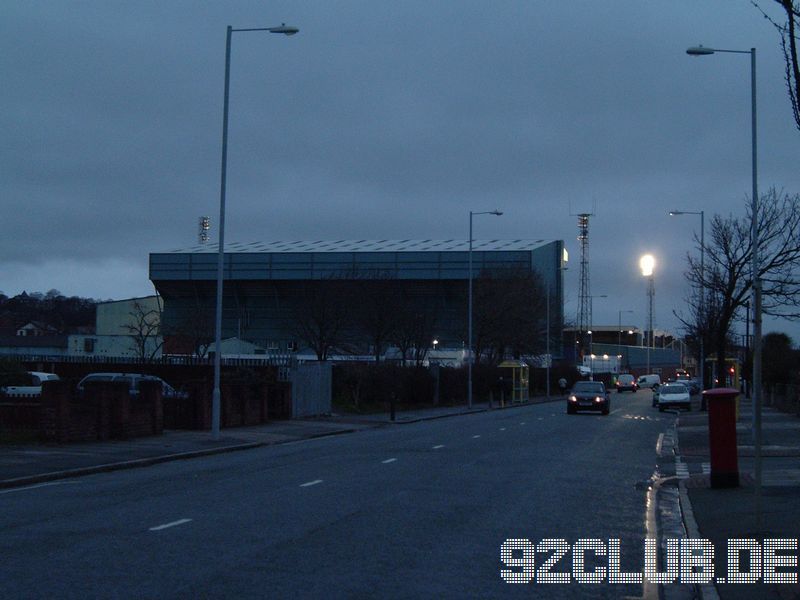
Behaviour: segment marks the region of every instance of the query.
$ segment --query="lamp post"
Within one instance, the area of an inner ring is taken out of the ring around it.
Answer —
[[[473,402],[473,392],[472,369],[474,357],[473,352],[472,329],[473,320],[473,262],[472,258],[473,242],[473,215],[492,215],[499,216],[504,213],[496,209],[492,211],[483,211],[479,212],[473,211],[469,211],[469,248],[468,259],[469,263],[468,272],[468,373],[468,408],[471,409]]]
[[[281,26],[266,28],[248,28],[236,29],[227,26],[226,43],[222,141],[220,196],[220,210],[218,244],[218,257],[216,290],[214,377],[214,386],[212,396],[212,438],[218,441],[220,434],[220,401],[221,397],[220,388],[222,312],[223,290],[224,250],[225,206],[226,197],[227,151],[230,75],[230,62],[232,33],[237,32],[265,31],[270,33],[283,34],[288,36],[296,34],[300,29],[282,24]]]
[[[617,354],[621,364],[621,332],[622,334],[621,325],[621,315],[624,313],[633,313],[633,310],[618,310],[618,352]],[[622,366],[619,364],[618,368]]]
[[[675,210],[669,212],[669,216],[690,215],[700,215],[701,221],[701,260],[700,267],[701,271],[700,304],[700,316],[702,328],[698,333],[700,333],[699,339],[700,349],[699,379],[700,377],[701,389],[704,389],[705,357],[704,347],[705,329],[707,325],[707,316],[705,312],[705,283],[704,278],[705,274],[704,267],[704,211],[683,211]]]
[[[653,312],[654,290],[654,280],[653,275],[655,264],[655,260],[651,254],[645,254],[640,259],[640,266],[643,276],[647,278],[648,282],[648,333],[646,366],[647,374],[650,374],[650,349],[654,339],[653,330]]]
[[[686,49],[687,54],[694,56],[702,56],[719,53],[750,54],[751,72],[751,150],[752,189],[751,206],[751,232],[752,258],[751,265],[753,317],[753,346],[752,383],[754,458],[756,510],[758,517],[758,525],[760,531],[762,518],[761,509],[762,428],[762,392],[761,388],[762,336],[762,316],[758,221],[759,207],[757,159],[757,134],[756,47],[749,50],[730,50],[704,47],[700,45]]]

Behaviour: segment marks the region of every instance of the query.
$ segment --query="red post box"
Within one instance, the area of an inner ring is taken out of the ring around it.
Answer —
[[[727,488],[739,486],[739,480],[736,429],[736,401],[739,391],[732,388],[714,388],[703,392],[703,396],[707,401],[709,417],[709,440],[711,467],[710,482],[712,488]]]

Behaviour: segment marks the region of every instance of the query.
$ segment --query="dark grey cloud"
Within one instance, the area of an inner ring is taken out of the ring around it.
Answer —
[[[302,28],[293,38],[245,32],[233,36],[227,240],[467,237],[467,210],[501,207],[505,217],[476,221],[476,237],[566,239],[574,263],[566,278],[573,302],[578,290],[575,212],[598,208],[590,229],[593,290],[611,296],[594,304],[595,320],[614,323],[620,309],[639,309],[633,317],[644,323],[644,289],[636,262],[643,250],[657,254],[657,313],[659,325],[672,326],[671,310],[685,296],[684,256],[692,247],[693,218],[667,218],[669,208],[741,214],[750,189],[749,70],[746,56],[723,55],[692,60],[683,51],[695,43],[740,49],[759,47],[760,183],[800,192],[796,160],[800,135],[793,128],[784,89],[782,58],[775,33],[746,0],[685,0],[666,3],[608,2],[329,2],[237,1],[217,5],[195,2],[24,2],[0,6],[0,66],[3,71],[0,162],[5,231],[0,243],[5,269],[0,289],[8,293],[39,287],[103,297],[148,293],[147,253],[194,244],[197,217],[205,213],[217,221],[225,26],[270,26],[286,21]]]

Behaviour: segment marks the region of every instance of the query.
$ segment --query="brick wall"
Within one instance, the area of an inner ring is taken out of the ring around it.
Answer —
[[[0,431],[38,431],[40,426],[41,403],[39,396],[31,399],[5,399],[0,395]]]
[[[54,381],[43,384],[41,407],[40,434],[43,441],[60,443],[118,439],[162,434],[163,428],[162,390],[158,383],[146,382],[142,384],[138,395],[131,397],[126,383],[93,382],[86,385],[83,393],[79,396],[67,381]]]
[[[61,382],[46,382],[48,393],[43,392],[39,403],[26,406],[5,407],[0,399],[0,427],[12,427],[16,430],[39,430],[43,440],[59,442],[118,439],[158,434],[165,429],[207,430],[211,428],[211,403],[214,371],[210,365],[132,364],[109,364],[62,362],[26,365],[32,369],[41,369],[56,373],[61,377]],[[260,424],[272,419],[291,418],[291,383],[278,381],[277,366],[260,366],[248,368],[222,367],[221,427],[229,427]],[[77,381],[90,372],[126,372],[147,373],[161,377],[175,388],[188,394],[188,398],[161,398],[161,388],[156,383],[151,391],[145,381],[138,397],[130,398],[124,385],[118,389],[101,382],[88,383],[83,397],[77,398],[76,390]],[[158,391],[159,399],[149,398]]]

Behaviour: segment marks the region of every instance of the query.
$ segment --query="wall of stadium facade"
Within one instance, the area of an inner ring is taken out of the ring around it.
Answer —
[[[418,242],[363,242],[299,242],[225,246],[224,269],[222,338],[238,337],[260,345],[268,351],[305,350],[297,332],[298,313],[308,306],[309,297],[324,287],[340,290],[350,287],[349,293],[368,294],[388,285],[402,294],[404,303],[436,320],[435,335],[440,348],[463,348],[467,338],[467,301],[469,253],[466,241]],[[150,255],[150,278],[164,302],[162,321],[165,332],[213,331],[218,254],[214,245]],[[563,324],[563,268],[566,257],[562,241],[474,241],[473,254],[473,277],[477,278],[485,270],[514,269],[537,272],[549,288],[551,295],[551,329],[556,340]]]

